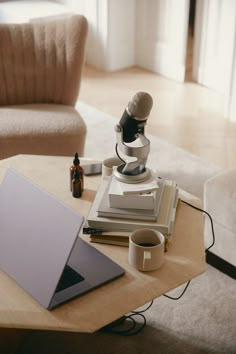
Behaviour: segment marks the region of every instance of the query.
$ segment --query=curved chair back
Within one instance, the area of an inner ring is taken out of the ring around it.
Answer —
[[[56,18],[45,18],[22,24],[0,24],[0,106],[37,103],[63,104],[66,105],[74,105],[78,96],[80,86],[82,66],[84,58],[85,45],[88,28],[87,19],[81,15],[68,16]]]

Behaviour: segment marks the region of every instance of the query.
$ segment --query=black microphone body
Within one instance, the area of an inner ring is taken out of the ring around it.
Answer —
[[[144,128],[146,124],[147,118],[149,116],[153,103],[152,97],[148,93],[144,92],[138,92],[129,103],[122,116],[119,123],[122,128],[123,138],[124,143],[130,143],[136,140],[140,134],[144,135]]]
[[[125,109],[123,114],[121,118],[119,123],[123,129],[123,141],[126,143],[130,143],[136,140],[137,136],[137,134],[144,134],[144,126],[146,122],[147,119],[143,120],[137,120],[133,117],[127,112],[127,109]]]

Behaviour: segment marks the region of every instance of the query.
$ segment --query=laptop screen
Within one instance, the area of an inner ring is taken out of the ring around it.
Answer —
[[[58,282],[83,223],[83,217],[73,210],[36,185],[24,176],[12,169],[8,169],[0,188],[0,226],[1,230],[0,235],[0,267],[10,276],[14,279],[27,291],[41,303],[44,307],[48,307],[55,290]]]

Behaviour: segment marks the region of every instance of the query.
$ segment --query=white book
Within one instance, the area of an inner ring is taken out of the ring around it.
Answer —
[[[157,230],[161,232],[166,236],[171,234],[172,232],[174,220],[173,211],[176,207],[178,193],[178,189],[174,181],[164,180],[164,186],[162,195],[161,202],[158,214],[156,221],[133,220],[121,218],[116,219],[112,218],[99,217],[97,211],[100,204],[102,198],[105,192],[109,179],[104,178],[101,182],[95,198],[87,218],[87,223],[89,228],[97,230],[112,231],[112,230],[121,231],[130,231],[142,228],[152,228]]]
[[[111,176],[111,180],[109,189],[108,193],[109,203],[110,207],[114,208],[139,209],[149,209],[153,210],[155,206],[156,198],[156,190],[152,191],[139,192],[133,193],[124,194],[122,188],[123,182],[118,181],[114,176]]]
[[[156,191],[155,204],[153,209],[147,209],[127,208],[116,208],[110,207],[109,202],[109,194],[108,196],[110,186],[110,182],[108,182],[107,186],[104,193],[100,203],[98,207],[97,214],[100,217],[114,218],[133,219],[148,220],[153,221],[157,220],[157,217],[160,205],[162,195],[164,187],[164,183],[161,179],[159,182],[158,188]]]

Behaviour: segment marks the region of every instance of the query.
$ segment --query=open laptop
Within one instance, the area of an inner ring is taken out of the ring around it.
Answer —
[[[80,238],[79,232],[83,222],[83,217],[48,193],[37,186],[28,179],[13,169],[8,168],[0,188],[0,267],[43,306],[47,309],[51,309],[77,296],[85,293],[123,275],[124,269]]]

